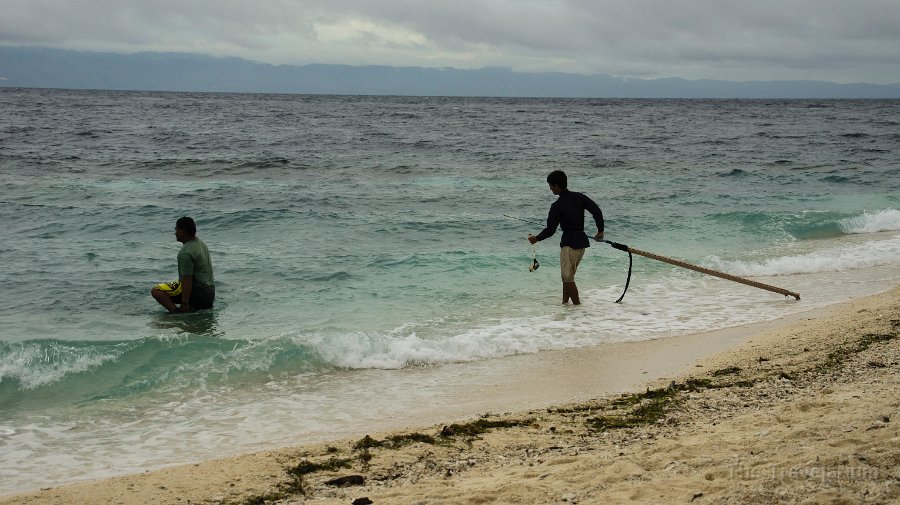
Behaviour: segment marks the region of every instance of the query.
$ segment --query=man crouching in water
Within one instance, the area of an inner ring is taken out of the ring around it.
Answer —
[[[550,189],[558,198],[551,206],[547,220],[547,227],[536,236],[528,234],[529,243],[534,244],[553,235],[559,226],[563,232],[561,239],[560,264],[563,287],[562,303],[567,304],[570,299],[575,306],[581,304],[574,276],[586,248],[590,246],[588,237],[584,230],[584,214],[586,209],[593,216],[598,230],[595,236],[595,240],[602,240],[604,235],[604,221],[602,213],[598,205],[588,197],[581,193],[574,192],[567,190],[567,175],[562,171],[557,170],[549,174],[547,179]]]
[[[182,217],[176,221],[175,231],[176,239],[183,244],[177,256],[179,276],[179,281],[172,283],[164,283],[156,285],[151,291],[151,295],[164,307],[171,313],[188,313],[195,310],[212,308],[215,296],[213,269],[208,249],[205,243],[196,237],[196,226],[194,220],[189,217]],[[175,305],[180,304],[180,308]]]

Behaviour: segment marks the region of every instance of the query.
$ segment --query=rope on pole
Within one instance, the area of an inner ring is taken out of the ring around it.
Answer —
[[[695,265],[679,260],[640,250],[621,244],[604,240],[614,248],[687,269],[739,283],[787,296],[791,296],[800,301],[800,294],[786,289],[755,281],[718,271]]]

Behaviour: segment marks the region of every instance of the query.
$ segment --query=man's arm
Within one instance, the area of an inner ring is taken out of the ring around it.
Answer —
[[[584,197],[584,207],[590,212],[594,219],[598,231],[594,238],[598,240],[602,240],[604,235],[605,225],[603,215],[601,210],[597,204],[593,200],[588,197],[583,195]]]
[[[532,244],[550,237],[554,234],[560,223],[560,211],[556,202],[554,202],[548,214],[547,225],[545,229],[540,232],[537,236],[529,235],[529,240]]]
[[[193,275],[185,275],[181,277],[182,293],[181,295],[182,299],[182,303],[180,307],[180,311],[186,313],[192,311],[190,304],[190,298],[192,293]]]

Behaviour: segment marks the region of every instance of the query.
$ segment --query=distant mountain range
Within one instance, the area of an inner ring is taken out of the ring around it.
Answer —
[[[265,64],[237,58],[220,58],[186,53],[140,53],[128,55],[28,47],[0,46],[0,87],[126,90],[363,95],[635,98],[900,98],[900,84],[841,84],[819,81],[748,81],[688,80],[679,78],[641,79],[567,73],[525,73],[503,68],[485,68],[474,70],[443,68],[332,65],[314,64],[299,66]]]

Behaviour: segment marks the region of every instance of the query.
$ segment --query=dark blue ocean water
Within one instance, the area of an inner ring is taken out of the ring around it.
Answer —
[[[413,387],[400,379],[403,369],[682,334],[770,319],[888,288],[900,275],[900,101],[583,100],[304,96],[104,92],[0,89],[0,279],[0,450],[4,451],[2,492],[42,485],[41,466],[53,462],[63,480],[182,460],[199,446],[207,456],[235,450],[227,435],[240,426],[246,449],[265,446],[284,433],[313,433],[331,422],[348,400],[335,385],[352,383],[352,370],[388,369],[379,388],[387,398]],[[627,256],[602,244],[592,247],[577,274],[584,307],[559,307],[558,236],[538,245],[539,271],[528,274],[531,252],[525,236],[541,229],[503,215],[541,222],[554,198],[543,181],[554,168],[568,172],[571,188],[595,198],[607,217],[607,239],[801,291],[802,302],[638,259],[626,303],[613,305],[626,280]],[[174,221],[192,215],[212,253],[217,283],[217,308],[203,313],[168,317],[148,295],[154,283],[176,279]],[[134,431],[155,435],[136,443]]]

